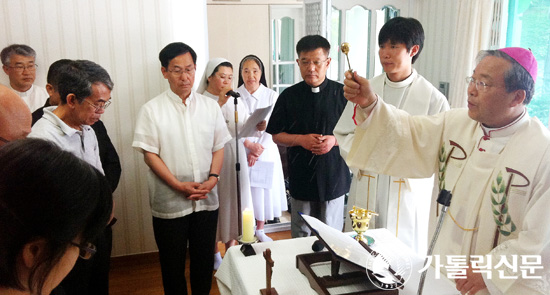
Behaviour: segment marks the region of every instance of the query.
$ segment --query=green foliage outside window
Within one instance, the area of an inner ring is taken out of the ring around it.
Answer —
[[[550,0],[509,0],[509,7],[508,30],[506,46],[530,48],[538,62],[538,75],[535,87],[535,94],[532,101],[528,106],[528,111],[531,116],[535,116],[540,119],[542,123],[548,127],[550,116]]]

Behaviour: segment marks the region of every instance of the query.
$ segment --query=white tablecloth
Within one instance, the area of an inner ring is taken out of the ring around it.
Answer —
[[[240,251],[240,246],[231,247],[227,252],[220,267],[215,275],[221,294],[246,295],[259,295],[259,290],[266,287],[265,275],[265,260],[263,256],[263,251],[270,247],[274,263],[272,279],[272,287],[276,288],[279,295],[299,295],[318,294],[311,288],[307,279],[296,267],[296,255],[314,252],[310,249],[317,237],[308,237],[263,243],[258,243],[253,245],[256,255],[245,257]],[[420,275],[418,271],[423,267],[424,259],[417,255],[388,231],[384,229],[367,230],[368,235],[373,237],[376,241],[370,248],[383,254],[388,251],[409,258],[412,264],[412,274],[405,284],[405,288],[399,292],[404,295],[413,295],[417,294],[418,283]],[[443,276],[436,281],[432,267],[427,276],[423,295],[451,295],[460,294],[455,288],[453,283]]]

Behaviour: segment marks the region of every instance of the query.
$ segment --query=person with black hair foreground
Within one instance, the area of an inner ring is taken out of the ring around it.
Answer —
[[[299,212],[313,216],[338,230],[343,230],[344,202],[345,195],[348,191],[351,181],[349,169],[340,154],[338,143],[333,135],[333,130],[345,107],[347,102],[343,95],[343,85],[325,77],[331,60],[329,56],[330,44],[323,36],[311,35],[302,38],[296,45],[298,57],[297,62],[304,81],[285,89],[278,98],[267,127],[267,132],[273,135],[273,140],[280,145],[287,146],[291,200],[291,225],[292,237],[309,236],[311,232],[300,216]]]
[[[377,174],[371,171],[352,169],[354,176],[352,180],[348,202],[348,208],[352,205],[371,210],[376,211],[379,215],[372,219],[370,224],[372,228],[386,228],[399,239],[422,256],[427,251],[428,219],[431,198],[434,187],[434,178],[414,179],[397,177]],[[375,92],[381,95],[386,102],[413,115],[432,115],[449,109],[449,105],[444,95],[414,69],[413,65],[418,58],[423,48],[424,40],[424,32],[421,23],[413,18],[395,17],[384,24],[379,33],[378,40],[380,61],[385,72],[371,79],[370,82]],[[353,119],[354,104],[348,102],[343,114],[335,128],[334,133],[340,145],[341,156],[345,159],[353,141],[355,125]],[[346,229],[352,231],[351,223],[346,221]]]
[[[513,47],[479,52],[472,76],[467,78],[468,109],[456,109],[431,116],[412,116],[384,102],[373,90],[368,80],[356,74],[346,73],[344,92],[346,98],[355,104],[357,126],[354,139],[346,161],[352,167],[400,177],[426,177],[438,172],[441,189],[452,192],[452,198],[433,253],[442,263],[452,255],[465,259],[464,277],[456,279],[456,287],[463,294],[550,294],[548,280],[550,265],[550,166],[550,131],[536,118],[529,117],[526,107],[533,95],[537,72],[537,61],[529,49]],[[430,225],[435,225],[441,208],[433,199],[430,214]],[[431,261],[446,274],[451,268],[442,267],[435,258]]]
[[[87,259],[94,255],[95,247],[91,242],[103,230],[111,215],[112,207],[112,195],[108,184],[101,172],[50,142],[39,139],[23,139],[6,144],[0,151],[0,222],[0,294],[39,295],[48,295],[51,291],[69,272],[79,257]]]
[[[57,87],[60,95],[60,105],[45,108],[43,117],[37,121],[33,127],[29,137],[43,138],[54,142],[64,149],[87,162],[103,173],[104,171],[99,154],[99,145],[95,132],[90,126],[97,122],[111,102],[111,93],[114,84],[106,70],[95,62],[84,60],[77,60],[59,68]],[[103,295],[109,294],[109,281],[110,255],[112,247],[112,223],[106,226],[103,234],[99,235],[95,241],[97,248],[97,255],[89,261],[80,261],[60,285],[67,295]],[[116,221],[113,217],[112,222]]]
[[[133,147],[144,155],[144,161],[150,169],[148,176],[150,203],[153,217],[153,229],[159,253],[165,295],[176,295],[187,294],[187,284],[185,276],[187,245],[189,245],[190,269],[190,282],[192,294],[209,294],[211,287],[219,203],[217,189],[218,178],[222,167],[224,155],[224,146],[231,138],[219,105],[216,101],[193,91],[195,76],[197,55],[192,48],[181,42],[167,44],[159,53],[162,74],[169,84],[169,89],[143,105],[139,112],[134,135]]]

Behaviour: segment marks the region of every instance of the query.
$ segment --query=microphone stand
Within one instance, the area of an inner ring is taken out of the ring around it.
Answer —
[[[439,218],[435,232],[430,244],[425,261],[424,266],[428,263],[429,256],[431,256],[441,230],[444,218],[450,204],[452,196],[451,192],[447,190],[442,189],[439,194],[437,202],[442,205],[441,213]],[[426,269],[421,275],[417,295],[422,295],[425,280],[428,269]]]
[[[237,108],[238,100],[239,95],[238,94],[234,96],[234,107],[235,127],[236,159],[235,169],[236,171],[237,198],[238,223],[238,232],[239,236],[242,236],[242,212],[241,197],[240,178],[240,174],[239,151],[239,146],[238,123],[238,112]]]

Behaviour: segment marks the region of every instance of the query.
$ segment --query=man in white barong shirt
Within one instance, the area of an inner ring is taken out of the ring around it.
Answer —
[[[367,80],[355,74],[347,73],[344,88],[346,98],[356,104],[355,112],[357,123],[354,140],[346,161],[350,166],[405,177],[424,177],[439,171],[443,189],[451,191],[453,197],[434,251],[434,256],[440,257],[440,263],[445,264],[451,255],[461,255],[469,265],[462,277],[456,279],[456,287],[463,294],[549,294],[550,238],[550,216],[547,212],[550,205],[550,133],[537,118],[528,117],[526,106],[533,95],[537,72],[537,62],[530,51],[522,48],[504,48],[504,49],[480,52],[472,77],[468,78],[468,109],[458,109],[432,116],[411,116],[386,104],[372,91]],[[433,205],[430,217],[434,220],[439,206]],[[526,269],[528,261],[532,263],[532,268]],[[482,260],[478,265],[469,263]]]
[[[29,46],[22,44],[12,44],[1,51],[0,55],[4,71],[9,78],[9,85],[25,102],[30,109],[31,113],[43,106],[49,96],[45,88],[33,84],[36,77],[36,70],[37,66],[35,62],[36,52]]]
[[[214,257],[214,249],[219,206],[216,186],[223,161],[223,147],[231,138],[218,103],[212,99],[192,91],[196,67],[196,54],[190,46],[180,42],[170,44],[160,51],[161,71],[171,88],[151,100],[142,107],[139,113],[132,146],[144,154],[145,163],[149,166],[148,180],[150,200],[155,238],[159,251],[164,290],[164,294],[187,294],[187,285],[185,277],[185,268],[187,244],[189,245],[191,288],[193,294],[209,294],[211,286]]]
[[[449,109],[447,98],[428,81],[416,72],[412,66],[419,56],[423,48],[424,38],[424,32],[421,23],[413,18],[395,17],[384,24],[379,33],[378,41],[380,61],[384,69],[384,73],[375,77],[370,80],[373,90],[381,96],[385,102],[414,115],[433,115]],[[370,171],[352,169],[354,176],[352,180],[348,202],[348,209],[352,205],[378,212],[379,216],[372,218],[370,228],[386,228],[407,245],[420,254],[425,254],[427,249],[428,221],[429,208],[434,185],[434,177],[419,179],[400,178],[386,175],[380,175]],[[334,134],[340,144],[340,153],[345,158],[350,150],[354,135],[355,124],[352,117],[354,104],[349,101],[334,130]],[[352,231],[350,219],[346,218],[346,231]]]

